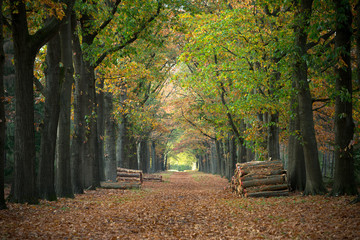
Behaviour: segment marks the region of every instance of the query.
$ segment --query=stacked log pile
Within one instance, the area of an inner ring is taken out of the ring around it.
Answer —
[[[160,175],[148,174],[144,174],[143,177],[143,181],[147,181],[158,182],[162,182],[163,180],[162,181],[162,176]]]
[[[236,164],[236,168],[233,178],[232,176],[231,187],[233,191],[240,196],[247,197],[261,197],[284,196],[289,196],[288,184],[287,183],[286,172],[281,161],[251,161],[253,162],[241,163]]]
[[[129,182],[142,184],[143,180],[143,174],[142,170],[137,170],[121,168],[117,168],[117,182]]]
[[[116,182],[101,182],[101,186],[102,188],[111,189],[140,189],[143,182],[143,174],[141,170],[137,170],[121,168],[117,168],[117,175]]]

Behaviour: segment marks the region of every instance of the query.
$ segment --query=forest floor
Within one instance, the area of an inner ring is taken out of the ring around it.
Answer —
[[[60,199],[55,202],[42,201],[39,205],[8,204],[9,209],[0,211],[0,239],[360,239],[360,204],[348,204],[354,197],[341,197],[333,198],[322,196],[312,196],[304,197],[298,194],[287,197],[269,198],[239,198],[225,188],[228,184],[226,180],[217,176],[195,172],[163,173],[164,182],[145,182],[141,190],[131,190],[99,189],[95,191],[88,191],[82,195],[77,195],[75,199]]]

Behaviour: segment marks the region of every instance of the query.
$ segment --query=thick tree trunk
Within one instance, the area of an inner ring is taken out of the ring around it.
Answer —
[[[63,68],[64,72],[60,97],[60,112],[58,129],[57,152],[57,173],[56,190],[58,197],[62,197],[73,198],[74,196],[72,187],[71,170],[70,134],[71,120],[71,97],[73,82],[74,82],[73,75],[74,71],[73,67],[72,52],[72,35],[73,29],[71,25],[71,16],[69,16],[66,23],[60,28],[61,47]]]
[[[4,42],[3,31],[3,20],[1,17],[0,22],[0,210],[2,209],[6,209],[7,207],[5,202],[4,189],[4,177],[5,159],[5,155],[6,123],[5,113],[4,96],[4,81],[3,83],[4,77],[4,73],[5,55],[3,46]],[[3,0],[0,0],[0,9],[2,9],[3,4]]]
[[[54,171],[55,167],[56,139],[60,108],[60,82],[63,72],[60,72],[64,69],[60,69],[61,55],[60,48],[61,50],[60,37],[58,33],[55,37],[48,42],[46,61],[47,65],[47,69],[45,71],[46,80],[45,93],[44,115],[43,124],[41,131],[40,159],[39,164],[39,180],[38,184],[39,188],[39,197],[51,201],[57,200],[55,189],[55,173]]]
[[[15,53],[15,66],[16,72],[15,89],[16,105],[15,128],[15,150],[14,165],[15,169],[14,174],[14,182],[12,186],[12,201],[19,202],[38,203],[38,195],[36,186],[35,171],[35,156],[34,121],[34,103],[33,80],[34,61],[37,53],[41,47],[57,34],[61,23],[56,18],[52,18],[40,29],[32,35],[29,35],[26,6],[24,2],[19,0],[14,0],[10,2],[11,14],[11,22]],[[68,2],[67,15],[71,10],[72,2]]]
[[[303,148],[299,139],[300,137],[298,133],[300,132],[300,122],[298,112],[298,108],[296,102],[296,96],[292,96],[291,100],[292,104],[291,105],[291,109],[293,117],[290,119],[289,128],[290,135],[289,139],[288,150],[288,164],[287,173],[290,190],[295,191],[302,191],[305,189],[306,181],[306,173],[304,155]]]
[[[295,44],[297,51],[294,69],[296,85],[298,93],[299,116],[300,120],[300,127],[304,152],[306,171],[306,185],[304,195],[313,195],[326,193],[326,189],[323,184],[318,155],[317,143],[316,141],[312,108],[312,99],[310,91],[307,73],[308,67],[305,59],[307,56],[307,50],[306,46],[307,42],[307,29],[312,10],[312,0],[301,0],[300,2],[297,25],[295,31],[295,38],[296,36]]]
[[[104,96],[105,95],[103,91],[104,85],[104,80],[102,77],[100,80],[99,78],[98,86],[99,92],[97,95],[97,121],[98,141],[98,152],[99,166],[100,180],[103,181],[105,180],[105,166],[104,143],[104,139],[105,131],[104,133],[105,125],[105,117],[104,119],[105,113],[104,114],[105,109],[104,102],[105,101]],[[115,150],[115,142],[113,146]]]
[[[104,114],[105,124],[105,155],[104,159],[105,167],[105,180],[117,181],[116,180],[116,142],[115,121],[114,117],[112,113],[113,109],[113,101],[112,94],[110,93],[105,93],[104,102],[104,110],[105,116]]]
[[[93,110],[94,98],[92,88],[94,83],[94,69],[89,65],[91,64],[83,59],[81,66],[80,80],[81,84],[79,85],[83,100],[83,105],[79,107],[81,107],[83,111],[84,123],[82,126],[84,133],[84,137],[82,146],[83,150],[82,166],[83,170],[83,184],[84,188],[95,187],[92,186],[93,172],[94,150],[93,140],[93,136],[95,116]]]
[[[336,196],[341,195],[355,195],[358,193],[355,178],[354,169],[353,146],[354,124],[352,114],[352,79],[351,58],[350,53],[352,32],[351,28],[352,20],[351,6],[348,0],[334,0],[336,11],[336,26],[335,49],[340,52],[338,58],[339,63],[335,66],[336,76],[336,92],[337,90],[335,105],[335,166],[334,185],[331,194]],[[344,61],[341,64],[340,59]]]
[[[84,132],[84,115],[82,106],[84,101],[85,101],[84,96],[82,93],[83,85],[82,78],[80,78],[81,71],[82,57],[82,53],[79,39],[78,35],[74,32],[72,36],[74,57],[75,75],[74,105],[74,131],[72,139],[71,148],[71,171],[73,190],[74,194],[82,194],[84,186],[83,183],[83,175],[82,160],[84,156],[83,151],[83,142],[85,137]],[[72,27],[76,27],[76,17],[72,14]]]
[[[91,127],[92,131],[90,133],[90,138],[89,136],[91,146],[92,166],[92,188],[96,190],[96,187],[100,187],[100,164],[98,156],[99,156],[98,149],[99,149],[98,144],[98,139],[97,124],[96,119],[97,121],[96,115],[97,117],[96,97],[96,93],[95,80],[92,86],[93,105],[92,106],[92,118]]]
[[[38,203],[38,195],[36,186],[35,167],[35,156],[34,121],[34,108],[33,75],[34,63],[36,51],[34,50],[28,35],[25,6],[19,1],[11,1],[12,6],[18,9],[18,12],[12,11],[13,40],[14,40],[16,78],[15,83],[16,110],[15,121],[15,144],[14,167],[14,181],[12,186],[13,190],[12,201],[20,203]]]

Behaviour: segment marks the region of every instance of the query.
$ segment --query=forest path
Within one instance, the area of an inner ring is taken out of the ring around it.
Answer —
[[[348,204],[354,197],[329,198],[322,196],[315,196],[303,197],[299,195],[295,195],[288,197],[261,199],[240,198],[234,195],[229,191],[224,189],[228,184],[226,180],[217,176],[196,172],[163,173],[164,182],[145,182],[141,190],[98,189],[97,191],[88,191],[82,195],[77,195],[75,199],[60,199],[56,202],[41,201],[40,205],[25,205],[8,203],[9,209],[0,212],[0,239],[346,239],[360,239],[360,204],[354,205]]]

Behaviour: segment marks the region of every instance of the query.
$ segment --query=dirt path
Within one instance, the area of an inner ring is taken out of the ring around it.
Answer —
[[[14,204],[9,204],[9,210],[0,211],[0,239],[345,239],[360,239],[360,205],[349,205],[350,197],[335,198],[294,196],[283,198],[259,199],[241,199],[224,190],[227,181],[217,176],[199,173],[179,173],[163,175],[166,181],[161,183],[144,183],[143,189],[130,191],[101,189],[96,191],[90,191],[83,195],[79,195],[74,199],[61,199],[56,202],[43,201],[40,205],[33,206]]]

